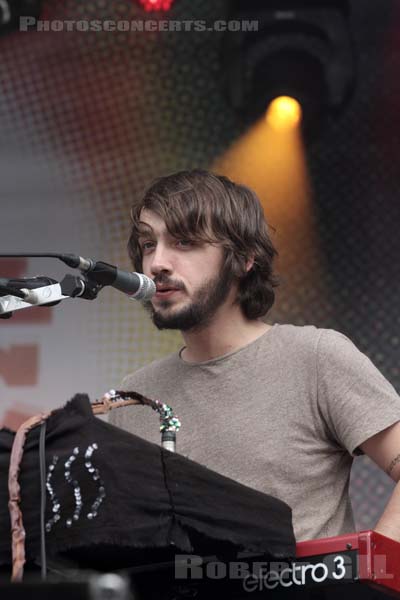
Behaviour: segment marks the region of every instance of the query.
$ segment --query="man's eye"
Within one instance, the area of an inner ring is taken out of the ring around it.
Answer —
[[[177,244],[182,246],[184,247],[188,247],[193,245],[193,241],[189,240],[177,240]]]
[[[154,246],[154,242],[147,241],[149,242],[144,242],[141,246],[142,251],[145,251],[150,249]]]

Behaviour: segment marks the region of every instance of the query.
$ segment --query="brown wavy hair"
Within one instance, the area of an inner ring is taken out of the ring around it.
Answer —
[[[217,243],[224,248],[225,265],[233,274],[238,281],[238,295],[236,299],[247,319],[255,319],[265,315],[269,311],[275,300],[274,288],[279,284],[273,272],[273,259],[278,254],[271,241],[261,204],[255,192],[243,185],[232,182],[226,177],[204,170],[197,169],[175,173],[155,180],[147,190],[142,199],[134,204],[131,211],[132,227],[128,243],[129,254],[136,271],[142,272],[142,254],[138,243],[140,214],[143,208],[151,210],[163,219],[170,235],[177,238],[213,243]],[[246,262],[254,256],[253,267],[246,273]]]

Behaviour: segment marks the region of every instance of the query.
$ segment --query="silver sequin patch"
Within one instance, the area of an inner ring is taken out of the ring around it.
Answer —
[[[60,457],[54,455],[46,476],[46,488],[51,500],[52,504],[52,511],[53,515],[47,522],[45,526],[46,532],[50,532],[54,524],[58,522],[61,517],[60,513],[61,509],[61,505],[55,493],[51,482],[54,470]]]
[[[66,527],[70,528],[75,522],[79,521],[83,507],[83,501],[81,487],[77,479],[74,478],[72,472],[74,464],[80,453],[79,447],[75,447],[70,455],[64,464],[64,479],[73,489],[75,505],[73,515],[69,517],[65,521]],[[84,456],[84,464],[86,469],[97,486],[97,495],[86,516],[90,521],[98,516],[99,509],[106,496],[105,485],[101,477],[99,469],[94,466],[92,462],[92,456],[94,451],[98,450],[98,444],[94,442],[87,447]],[[50,532],[53,526],[61,520],[61,504],[56,495],[52,483],[52,479],[59,457],[55,455],[52,459],[46,478],[46,488],[52,503],[52,511],[53,515],[46,524],[46,532]]]
[[[72,518],[66,519],[66,526],[71,527],[74,522],[79,520],[79,519],[83,504],[82,498],[81,491],[78,481],[73,479],[71,475],[71,468],[76,459],[79,454],[79,447],[75,447],[71,455],[68,459],[64,464],[65,468],[64,477],[68,484],[72,485],[74,493],[75,506],[74,511]]]
[[[98,492],[97,496],[95,500],[92,504],[90,510],[87,514],[87,518],[90,520],[94,519],[98,515],[98,511],[106,495],[105,490],[105,485],[100,475],[99,469],[93,466],[91,459],[94,451],[98,449],[97,443],[92,443],[87,449],[85,453],[85,467],[91,475],[93,480],[97,482],[98,488],[97,492]]]

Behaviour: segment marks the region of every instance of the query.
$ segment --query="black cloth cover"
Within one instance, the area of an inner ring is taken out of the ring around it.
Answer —
[[[176,453],[172,453],[97,418],[93,414],[87,395],[76,395],[65,407],[54,412],[47,421],[46,442],[46,473],[57,456],[51,479],[52,489],[60,504],[59,519],[46,534],[47,557],[54,559],[67,556],[81,566],[88,564],[94,568],[103,561],[115,568],[115,562],[122,560],[123,566],[133,565],[142,552],[174,548],[180,552],[216,554],[219,547],[265,554],[272,558],[289,558],[295,556],[295,542],[291,519],[291,509],[282,501],[249,488],[204,467]],[[39,440],[40,426],[28,433],[20,474],[21,505],[26,534],[27,560],[35,562],[40,558],[40,503]],[[8,513],[7,476],[13,433],[3,429],[0,433],[0,564],[10,564],[10,523]],[[83,505],[78,519],[68,527],[67,522],[76,511],[74,488],[78,484]],[[103,486],[105,494],[94,518],[88,518],[93,503],[98,495],[99,485]],[[46,522],[53,516],[53,503],[47,493]],[[93,443],[97,446],[89,459],[84,454]],[[99,479],[95,481],[89,467],[98,469]],[[66,467],[74,449],[78,449],[75,460]]]

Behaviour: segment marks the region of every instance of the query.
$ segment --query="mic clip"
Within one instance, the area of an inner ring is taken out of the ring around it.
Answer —
[[[67,274],[60,283],[61,291],[65,296],[74,297],[78,296],[85,299],[92,300],[96,299],[98,294],[104,286],[93,280],[87,276],[81,277]]]

